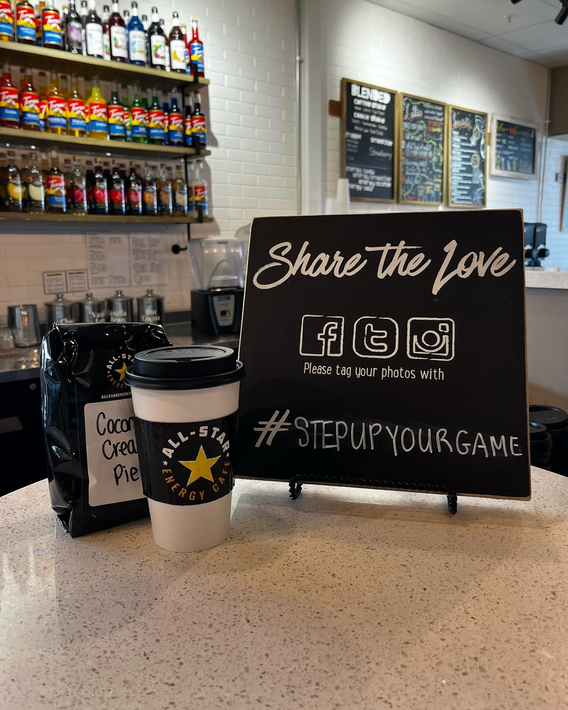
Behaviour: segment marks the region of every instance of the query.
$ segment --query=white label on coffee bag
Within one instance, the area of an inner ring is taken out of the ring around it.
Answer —
[[[128,397],[115,400],[86,404],[84,408],[87,463],[89,482],[89,505],[93,507],[132,500],[143,497],[133,419],[132,399]]]

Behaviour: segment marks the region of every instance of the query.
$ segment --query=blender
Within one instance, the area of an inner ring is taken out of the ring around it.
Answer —
[[[194,287],[191,292],[192,329],[195,334],[212,335],[234,334],[239,332],[241,320],[243,297],[243,254],[241,242],[234,237],[209,237],[189,241],[190,265]]]

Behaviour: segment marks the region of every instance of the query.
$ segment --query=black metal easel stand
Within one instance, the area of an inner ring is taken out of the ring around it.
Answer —
[[[289,487],[289,495],[292,500],[296,500],[302,492],[303,483],[324,483],[332,485],[346,485],[363,486],[371,488],[380,488],[445,493],[447,497],[447,502],[448,512],[452,515],[456,515],[458,505],[456,493],[445,486],[433,484],[382,480],[357,479],[346,477],[324,477],[312,476],[309,481],[305,481],[301,482],[299,476],[294,476],[290,478]]]

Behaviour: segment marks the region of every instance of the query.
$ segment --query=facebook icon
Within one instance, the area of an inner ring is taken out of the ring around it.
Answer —
[[[343,353],[344,319],[342,316],[308,315],[304,315],[302,319],[300,338],[300,354],[304,356],[317,357],[340,357]]]

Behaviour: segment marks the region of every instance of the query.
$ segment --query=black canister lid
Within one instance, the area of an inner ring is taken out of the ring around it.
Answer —
[[[211,387],[238,381],[244,376],[244,369],[241,362],[237,360],[236,352],[230,348],[218,346],[195,346],[153,348],[135,354],[133,367],[128,370],[124,380],[132,387],[167,390],[178,389],[195,389]]]

